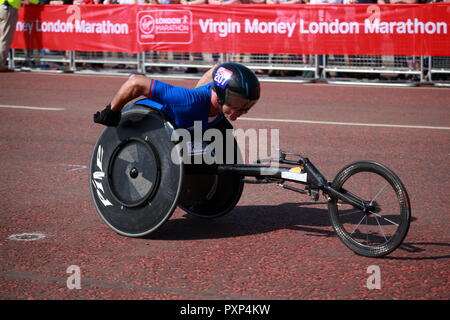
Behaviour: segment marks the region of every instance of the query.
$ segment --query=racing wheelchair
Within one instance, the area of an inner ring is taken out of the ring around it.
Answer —
[[[90,190],[97,211],[106,224],[119,234],[130,237],[143,237],[157,230],[168,220],[177,206],[191,215],[202,218],[218,218],[230,212],[237,204],[243,191],[244,183],[273,183],[284,188],[310,197],[317,202],[321,193],[326,199],[331,223],[339,239],[356,254],[368,257],[379,257],[389,254],[401,245],[409,229],[411,214],[409,197],[405,187],[397,175],[387,167],[375,161],[359,161],[348,164],[339,171],[330,183],[310,160],[297,153],[279,152],[279,158],[261,160],[256,164],[185,164],[173,138],[176,130],[169,119],[153,107],[155,102],[144,99],[126,107],[122,112],[122,119],[118,127],[109,127],[104,129],[95,145],[90,166]],[[217,126],[223,132],[233,127],[226,121]],[[274,161],[278,162],[276,166],[266,164]]]

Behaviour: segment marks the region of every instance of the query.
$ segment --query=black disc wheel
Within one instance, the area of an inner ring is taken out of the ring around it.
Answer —
[[[212,219],[221,217],[227,214],[233,210],[239,201],[243,191],[244,183],[242,177],[230,175],[185,175],[185,183],[183,187],[183,192],[180,197],[179,207],[194,217],[206,219]]]
[[[221,217],[231,212],[235,207],[239,201],[243,192],[244,184],[242,176],[232,175],[210,174],[189,174],[189,167],[187,166],[183,187],[180,196],[178,206],[192,216],[205,219],[212,219]],[[242,155],[236,140],[229,130],[234,129],[228,120],[225,118],[214,127],[222,132],[224,139],[233,139],[233,163],[238,164],[243,164]],[[227,144],[225,142],[223,153],[223,159],[227,159]],[[209,165],[202,164],[198,167],[209,167]],[[192,160],[191,163],[196,163]]]
[[[409,228],[411,212],[409,199],[406,189],[398,177],[388,168],[378,163],[370,161],[359,161],[351,164],[343,168],[336,176],[331,186],[345,195],[359,198],[368,209],[364,211],[335,198],[331,198],[328,205],[331,222],[341,241],[357,254],[369,257],[379,257],[390,253],[400,246],[405,238]]]
[[[122,119],[118,127],[106,127],[99,137],[93,151],[90,168],[90,183],[91,195],[98,213],[105,223],[112,229],[122,235],[130,237],[142,237],[156,231],[169,219],[176,207],[183,183],[184,166],[178,153],[174,152],[175,144],[170,140],[175,129],[168,119],[157,111],[145,106],[131,105],[126,111],[122,112]]]

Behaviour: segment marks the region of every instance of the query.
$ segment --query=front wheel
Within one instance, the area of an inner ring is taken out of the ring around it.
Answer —
[[[389,254],[402,244],[409,228],[411,212],[409,199],[406,189],[396,174],[386,167],[376,162],[370,161],[361,161],[347,165],[338,173],[332,183],[333,188],[345,194],[354,195],[363,200],[365,204],[371,209],[365,212],[335,198],[331,198],[328,205],[331,222],[341,241],[357,254],[369,257],[379,257]]]

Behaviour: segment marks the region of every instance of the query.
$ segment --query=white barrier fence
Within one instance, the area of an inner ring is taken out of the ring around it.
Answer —
[[[228,61],[243,63],[256,72],[263,81],[303,82],[320,81],[325,81],[333,83],[351,83],[375,85],[398,85],[411,86],[423,84],[432,84],[440,86],[450,86],[450,57],[381,56],[316,55],[268,54],[253,54],[249,53],[233,54],[215,53],[211,54],[199,53],[150,52],[134,54],[111,52],[85,52],[11,49],[9,57],[9,67],[21,71],[63,72],[105,74],[116,75],[125,75],[133,73],[151,74],[156,77],[199,78],[204,71],[217,63]]]

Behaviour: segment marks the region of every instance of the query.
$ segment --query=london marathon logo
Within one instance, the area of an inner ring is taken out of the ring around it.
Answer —
[[[137,17],[137,24],[138,28],[137,39],[140,44],[152,44],[156,43],[161,44],[165,43],[170,44],[188,44],[192,42],[192,13],[188,10],[147,10],[138,12]]]

